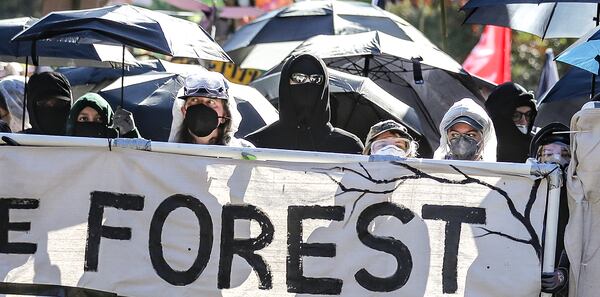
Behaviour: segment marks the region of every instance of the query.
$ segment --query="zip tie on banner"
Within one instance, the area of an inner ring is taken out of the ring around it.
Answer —
[[[151,141],[149,140],[138,138],[134,139],[118,138],[117,138],[112,141],[114,147],[124,148],[131,149],[149,151],[151,151]]]

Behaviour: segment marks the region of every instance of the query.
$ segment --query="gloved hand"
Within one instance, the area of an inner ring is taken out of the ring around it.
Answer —
[[[541,278],[541,288],[542,292],[547,293],[555,293],[562,289],[566,285],[567,281],[568,273],[565,268],[559,268],[554,270],[554,272],[543,272]]]
[[[126,110],[119,106],[115,112],[113,119],[114,125],[114,127],[118,129],[121,136],[130,132],[135,129],[135,124],[132,113]]]

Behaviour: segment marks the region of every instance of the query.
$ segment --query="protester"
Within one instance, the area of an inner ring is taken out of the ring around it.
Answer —
[[[366,138],[365,147],[363,151],[363,155],[391,155],[401,157],[416,157],[418,145],[409,134],[406,127],[399,123],[393,120],[385,120],[372,126]]]
[[[12,132],[19,132],[22,130],[24,93],[24,78],[21,76],[8,76],[0,80],[0,118],[9,125]],[[25,129],[31,128],[27,113],[25,115]]]
[[[279,120],[246,136],[246,138],[258,147],[298,150],[361,154],[364,148],[359,138],[348,132],[332,126],[330,120],[329,78],[325,64],[321,59],[309,54],[304,54],[297,56],[293,56],[287,60],[282,69],[279,87]]]
[[[241,116],[238,111],[234,99],[229,96],[229,86],[227,80],[220,73],[207,71],[190,75],[185,79],[183,93],[176,101],[173,107],[173,119],[169,141],[183,143],[208,144],[223,145],[237,147],[254,147],[248,141],[236,138],[234,134],[237,130],[241,121]]]
[[[107,101],[99,95],[95,93],[88,93],[77,99],[70,111],[66,126],[66,135],[71,136],[91,137],[106,138],[106,137],[113,138],[119,137],[126,138],[140,138],[140,134],[135,126],[133,115],[128,111],[119,107],[115,114]]]
[[[571,159],[570,146],[570,135],[567,133],[560,133],[569,131],[568,127],[561,123],[551,123],[544,127],[533,137],[529,150],[531,157],[542,163],[551,163],[558,164],[563,171],[563,179],[564,181],[566,169],[569,165]],[[568,296],[568,289],[566,285],[568,281],[568,274],[570,263],[565,251],[564,244],[564,235],[569,216],[568,200],[566,187],[564,184],[561,188],[561,195],[560,199],[556,250],[555,269],[553,273],[542,273],[542,291],[548,293],[555,293],[555,296]]]
[[[493,124],[484,109],[471,99],[465,98],[452,105],[444,116],[440,124],[439,129],[441,136],[440,141],[440,145],[434,154],[434,159],[445,159],[464,160],[496,162],[496,149],[497,143]]]
[[[64,135],[65,131],[66,123],[72,102],[72,96],[71,87],[65,76],[57,72],[43,72],[32,75],[28,82],[27,99],[27,109],[32,128],[25,130],[24,133],[29,134],[58,135]]]
[[[507,82],[496,87],[489,96],[485,104],[486,109],[492,120],[498,137],[497,161],[504,162],[513,162],[520,163],[525,162],[528,157],[528,149],[533,136],[532,131],[535,118],[537,114],[536,105],[533,92],[528,92],[521,85],[511,82]]]

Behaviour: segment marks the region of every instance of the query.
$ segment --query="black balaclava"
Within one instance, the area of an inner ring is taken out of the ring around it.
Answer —
[[[204,137],[209,135],[214,130],[218,127],[219,123],[218,124],[219,118],[217,112],[211,108],[203,104],[196,104],[198,105],[189,106],[186,111],[184,122],[185,126],[190,132],[198,137]]]
[[[296,122],[302,126],[308,126],[316,118],[320,118],[322,113],[321,109],[327,109],[329,102],[321,102],[328,99],[324,94],[329,79],[325,73],[324,65],[315,57],[311,55],[301,55],[290,59],[289,64],[285,69],[285,73],[282,72],[282,76],[280,84],[280,101],[284,99],[287,101],[284,103],[280,102],[280,107],[286,104],[293,110]],[[301,73],[307,75],[318,75],[322,76],[321,82],[317,84],[311,82],[300,84],[291,84],[290,79],[294,73]],[[286,94],[281,94],[282,86],[286,90]],[[325,121],[329,120],[327,116]],[[282,98],[284,95],[286,98]]]
[[[32,75],[28,82],[27,97],[27,107],[32,128],[36,133],[54,135],[65,135],[66,124],[72,102],[71,86],[65,76],[57,72],[44,72]],[[56,100],[51,104],[47,104],[47,100]]]

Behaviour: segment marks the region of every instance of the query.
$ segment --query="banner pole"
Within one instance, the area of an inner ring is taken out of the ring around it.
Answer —
[[[547,205],[546,215],[544,248],[543,255],[542,272],[554,272],[555,267],[556,245],[557,241],[558,223],[560,198],[562,183],[562,171],[557,167],[548,177],[550,188]],[[541,297],[550,297],[553,295],[549,293],[541,293]]]

